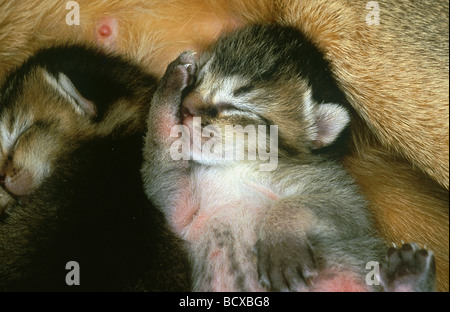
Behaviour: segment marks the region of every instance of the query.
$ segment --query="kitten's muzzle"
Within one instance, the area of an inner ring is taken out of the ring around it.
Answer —
[[[0,176],[0,182],[3,187],[10,193],[15,196],[23,196],[27,195],[32,191],[33,181],[33,176],[30,171],[26,169],[22,169],[17,173],[13,175],[6,175]]]
[[[193,91],[186,95],[181,104],[181,109],[182,117],[184,118],[190,116],[199,116],[199,112],[201,108],[205,105],[204,101],[199,93],[195,91]]]

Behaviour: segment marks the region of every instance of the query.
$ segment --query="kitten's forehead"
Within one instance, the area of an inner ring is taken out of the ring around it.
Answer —
[[[13,83],[9,83],[2,86],[1,85],[0,94],[0,112],[1,114],[1,110],[5,105],[5,103],[10,96],[14,88]]]
[[[207,68],[200,71],[200,78],[196,84],[195,91],[199,93],[204,100],[213,105],[222,104],[230,104],[238,106],[242,109],[253,109],[249,104],[250,96],[250,92],[238,92],[250,84],[249,80],[239,75],[228,76],[210,71]]]
[[[209,52],[213,57],[210,66],[212,71],[220,73],[227,73],[231,75],[241,75],[253,79],[257,79],[263,77],[270,78],[278,74],[284,64],[290,63],[289,59],[292,54],[297,52],[296,49],[301,43],[298,39],[298,34],[291,29],[279,27],[264,26],[260,25],[256,25],[247,27],[222,36],[216,43]]]

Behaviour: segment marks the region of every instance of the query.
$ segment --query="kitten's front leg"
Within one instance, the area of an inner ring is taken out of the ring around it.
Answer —
[[[159,84],[153,97],[150,109],[148,121],[148,129],[147,144],[157,145],[161,148],[167,149],[178,138],[170,137],[170,132],[173,127],[182,125],[182,121],[181,104],[184,90],[193,82],[196,73],[197,67],[195,60],[195,52],[188,51],[180,54],[178,58],[168,65],[167,69]]]
[[[188,160],[184,159],[175,159],[171,153],[171,149],[179,137],[173,136],[174,130],[180,129],[185,131],[186,129],[182,127],[182,121],[181,104],[183,96],[183,91],[193,82],[197,69],[194,52],[184,52],[174,61],[170,64],[160,82],[152,100],[148,121],[148,130],[144,150],[144,164],[142,170],[142,174],[146,192],[150,199],[165,213],[169,215],[180,195],[180,190],[188,188]]]
[[[315,216],[307,209],[303,209],[295,199],[281,199],[270,210],[265,218],[262,222],[259,229],[259,238],[255,247],[258,259],[258,274],[261,285],[267,289],[273,291],[296,291],[309,286],[317,275],[317,267],[315,257],[311,246],[308,240],[307,233],[314,222]]]

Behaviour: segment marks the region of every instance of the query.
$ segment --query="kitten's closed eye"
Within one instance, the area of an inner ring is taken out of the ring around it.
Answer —
[[[219,102],[221,103],[217,103],[214,107],[215,110],[219,113],[226,111],[232,111],[234,110],[241,111],[241,109],[234,105],[230,103],[224,102]]]
[[[11,154],[15,150],[22,137],[33,128],[34,125],[33,124],[25,126],[21,129],[14,139],[14,141],[12,145],[12,149]]]
[[[252,85],[246,85],[237,89],[233,92],[233,96],[237,97],[246,93],[248,93],[254,89],[254,86]]]
[[[220,114],[228,112],[242,112],[242,110],[236,106],[230,103],[223,102],[219,102],[219,103],[213,106],[207,107],[202,108],[200,112],[201,113],[213,118],[219,117]]]
[[[17,145],[20,138],[28,131],[32,128],[32,123],[29,121],[21,122],[14,118],[12,122],[14,126],[9,129],[8,127],[4,127],[0,128],[0,140],[1,138],[0,146],[3,150],[9,154],[13,152]]]
[[[196,92],[192,92],[185,97],[182,102],[181,111],[182,115],[186,117],[187,115],[196,116],[206,115],[210,117],[217,117],[221,113],[225,111],[242,111],[238,107],[230,103],[226,102],[220,102],[214,105],[208,103]]]

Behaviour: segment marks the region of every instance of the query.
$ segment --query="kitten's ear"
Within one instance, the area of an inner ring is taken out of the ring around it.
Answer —
[[[309,92],[305,97],[305,106],[309,106],[308,111],[309,118],[313,124],[311,128],[313,129],[311,136],[313,148],[318,149],[330,145],[337,139],[340,134],[350,122],[350,116],[347,110],[339,104],[331,103],[326,103],[318,104],[313,101]]]
[[[44,75],[46,79],[55,89],[58,92],[67,99],[73,104],[75,109],[79,114],[94,118],[97,116],[97,108],[95,104],[91,101],[85,98],[77,89],[68,76],[61,72],[58,72],[55,76],[45,71]]]

